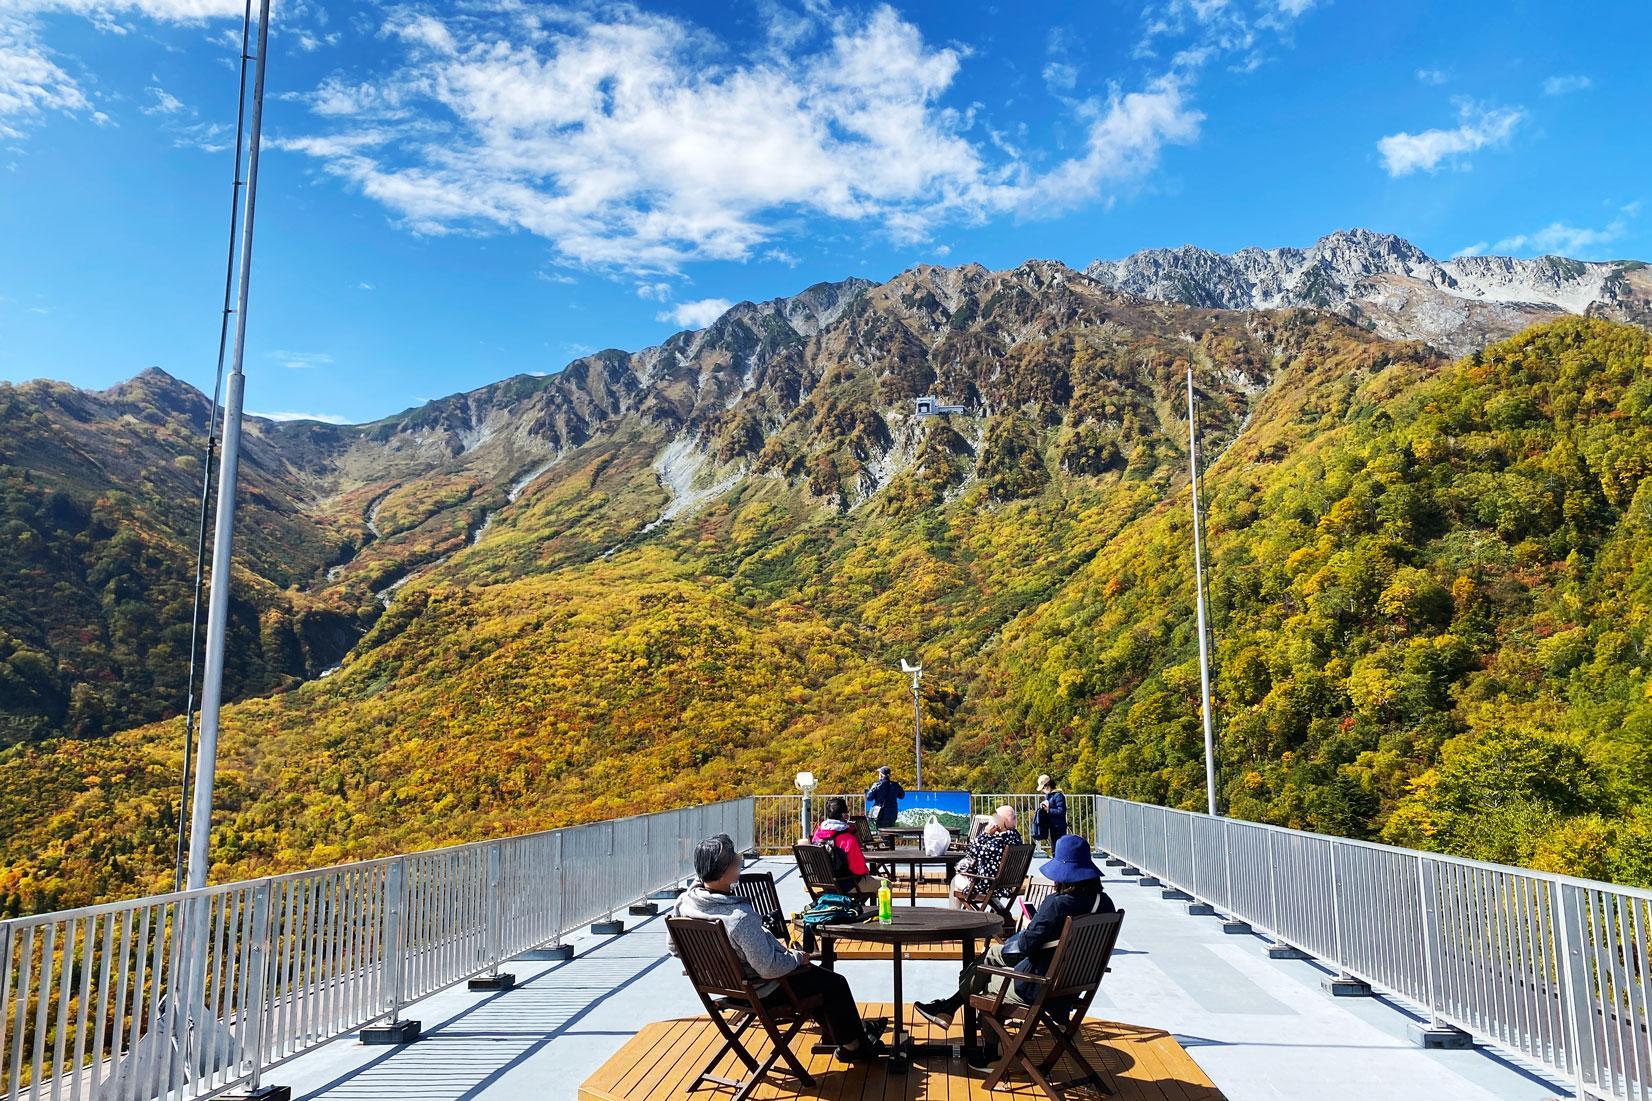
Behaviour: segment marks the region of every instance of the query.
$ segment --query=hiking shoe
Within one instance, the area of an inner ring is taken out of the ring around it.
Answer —
[[[882,1040],[870,1038],[852,1051],[841,1047],[837,1051],[837,1057],[840,1061],[851,1064],[865,1063],[887,1056],[889,1050]]]
[[[949,1028],[956,1011],[944,1000],[914,1002],[913,1007],[926,1021],[942,1029]]]
[[[988,1073],[997,1065],[999,1053],[978,1048],[964,1048],[964,1060],[969,1069],[979,1073]]]

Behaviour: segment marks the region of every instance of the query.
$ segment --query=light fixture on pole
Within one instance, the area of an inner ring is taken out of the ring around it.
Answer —
[[[921,697],[920,683],[922,671],[921,663],[915,665],[902,658],[899,663],[902,672],[911,676],[911,687],[914,711],[915,770],[914,783],[915,790],[922,790]]]
[[[816,785],[816,780],[813,773],[808,771],[801,771],[796,774],[794,783],[802,793],[800,815],[801,841],[807,843],[811,836],[810,824],[811,794]]]

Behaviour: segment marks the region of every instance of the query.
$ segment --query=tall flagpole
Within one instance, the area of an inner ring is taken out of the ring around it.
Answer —
[[[244,384],[243,369],[249,294],[254,221],[261,149],[261,135],[271,0],[261,0],[249,142],[249,154],[241,237],[233,361],[226,394],[218,485],[204,672],[202,681],[200,735],[196,750],[195,779],[192,802],[187,889],[205,887],[210,867],[209,847],[228,616],[231,599],[231,569]]]
[[[1202,556],[1202,527],[1199,496],[1198,446],[1195,412],[1193,373],[1190,366],[1187,375],[1187,391],[1195,564],[1196,576],[1196,610],[1201,686],[1201,704],[1204,740],[1208,814],[1219,814],[1218,805],[1210,680],[1206,608]]]

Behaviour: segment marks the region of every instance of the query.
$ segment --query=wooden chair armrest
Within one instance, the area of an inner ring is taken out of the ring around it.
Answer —
[[[976,969],[978,973],[996,975],[1006,977],[1016,981],[1025,981],[1043,984],[1049,983],[1048,977],[1034,972],[1022,972],[1011,969],[979,964]]]

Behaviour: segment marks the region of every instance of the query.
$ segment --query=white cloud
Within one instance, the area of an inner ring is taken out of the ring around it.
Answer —
[[[283,367],[289,369],[312,369],[333,364],[333,358],[330,354],[319,352],[304,352],[280,350],[274,350],[268,354]]]
[[[152,86],[146,89],[153,102],[142,110],[147,114],[171,114],[176,113],[184,109],[184,104],[177,98],[164,89],[157,86]]]
[[[710,325],[734,304],[728,300],[720,298],[708,298],[696,301],[680,303],[656,315],[656,321],[667,322],[691,329],[699,329]]]
[[[673,294],[671,285],[665,282],[639,283],[635,289],[638,296],[643,299],[662,302],[670,299]]]
[[[357,289],[365,291],[373,291],[375,288],[373,284],[364,281],[362,282],[358,282]]]
[[[1452,259],[1485,255],[1491,247],[1487,241],[1482,240],[1458,250],[1452,254]]]
[[[1042,77],[1051,90],[1065,93],[1070,92],[1075,88],[1077,81],[1077,70],[1075,66],[1064,62],[1052,61],[1043,66]]]
[[[1586,75],[1553,75],[1544,80],[1542,87],[1544,94],[1550,96],[1558,96],[1586,90],[1592,86],[1592,80]]]
[[[47,111],[75,112],[88,110],[91,105],[72,76],[57,64],[39,40],[32,24],[0,10],[0,138],[19,138],[23,127],[38,124]]]
[[[519,9],[507,28],[459,17],[445,23],[430,15],[388,29],[406,50],[393,71],[361,83],[324,82],[311,101],[325,132],[284,140],[282,148],[304,152],[420,233],[526,231],[551,241],[561,263],[642,273],[672,272],[688,261],[756,256],[802,214],[874,226],[898,242],[923,239],[937,224],[1109,199],[1153,170],[1165,143],[1193,141],[1201,117],[1168,78],[1078,106],[1089,137],[1083,152],[1048,169],[973,140],[974,114],[944,105],[966,56],[960,49],[934,45],[887,5],[864,15],[820,14],[821,31],[772,42],[759,54],[738,56],[706,32],[673,18],[621,7],[532,14]]]
[[[1438,86],[1447,83],[1447,76],[1443,71],[1436,69],[1418,69],[1415,74],[1418,81],[1425,84]]]
[[[1531,233],[1513,235],[1498,241],[1490,247],[1492,252],[1502,254],[1525,253],[1536,255],[1554,255],[1583,259],[1604,259],[1602,248],[1621,238],[1628,231],[1628,222],[1638,214],[1640,203],[1625,205],[1608,224],[1599,228],[1580,227],[1557,221]]]
[[[1465,155],[1480,149],[1505,143],[1525,115],[1521,108],[1494,108],[1465,103],[1459,109],[1460,124],[1452,129],[1431,129],[1415,134],[1403,132],[1382,137],[1377,144],[1388,175],[1398,178],[1418,170],[1433,172],[1443,164],[1466,168]]]
[[[325,413],[280,411],[276,412],[260,412],[248,411],[247,415],[277,422],[300,421],[313,421],[336,425],[347,425],[353,423],[348,418],[335,414]]]
[[[802,262],[800,257],[783,248],[771,248],[764,252],[762,259],[779,263],[792,268],[799,266]]]

